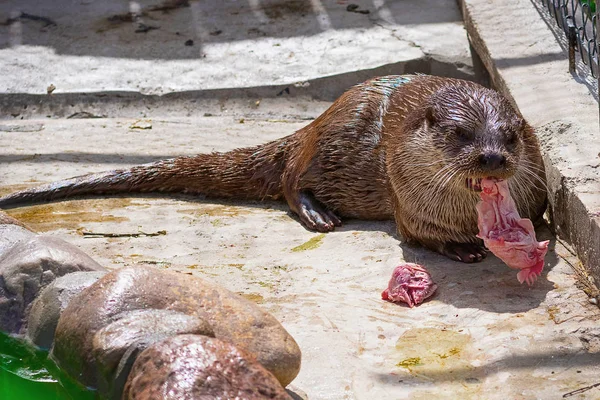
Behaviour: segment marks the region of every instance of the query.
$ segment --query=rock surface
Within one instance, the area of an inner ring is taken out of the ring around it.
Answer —
[[[137,310],[123,313],[119,319],[98,331],[93,337],[92,354],[100,373],[98,385],[100,394],[112,398],[120,398],[124,386],[132,366],[137,356],[150,345],[176,335],[185,333],[210,336],[214,336],[212,329],[206,321],[197,317],[170,310],[163,310],[151,309],[149,310]],[[190,372],[186,368],[184,373]]]
[[[291,399],[273,375],[264,368],[249,354],[221,340],[195,335],[179,335],[153,345],[140,354],[134,364],[123,394],[123,399],[139,400],[160,399],[168,400],[207,399]]]
[[[97,387],[101,379],[103,365],[99,365],[94,348],[96,335],[109,325],[122,318],[124,314],[137,310],[168,310],[181,313],[207,321],[214,332],[215,337],[250,353],[285,386],[292,381],[299,371],[301,355],[297,344],[276,319],[253,303],[227,290],[205,281],[188,275],[161,271],[154,268],[140,266],[123,268],[109,273],[72,300],[61,316],[57,329],[52,354],[56,361],[68,373],[88,386]]]
[[[35,233],[21,226],[14,224],[0,224],[0,258],[12,247],[17,243],[31,238],[35,237]],[[0,218],[3,216],[0,212]]]
[[[30,339],[32,343],[44,349],[49,349],[54,339],[54,334],[60,315],[73,297],[105,275],[107,273],[102,271],[95,272],[76,272],[68,274],[57,279],[41,291],[39,295],[32,304],[28,319],[26,336]]]
[[[56,237],[35,235],[28,239],[17,242],[0,256],[0,330],[10,333],[23,333],[24,325],[32,302],[43,288],[59,277],[69,273],[80,271],[101,271],[105,269],[76,247]]]

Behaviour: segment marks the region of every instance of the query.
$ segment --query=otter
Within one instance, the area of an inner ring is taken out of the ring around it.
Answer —
[[[261,145],[224,152],[174,158],[124,169],[85,175],[22,191],[0,198],[0,207],[86,195],[149,192],[185,193],[246,200],[283,199],[308,229],[326,233],[341,225],[341,218],[380,220],[395,219],[401,237],[410,242],[415,242],[458,261],[475,262],[487,256],[482,241],[476,237],[478,232],[476,206],[481,179],[489,177],[507,179],[520,215],[534,220],[542,216],[546,205],[545,172],[538,142],[533,129],[505,98],[495,91],[469,81],[424,75],[399,75],[374,78],[351,88],[340,97],[321,115],[305,127],[286,137]]]

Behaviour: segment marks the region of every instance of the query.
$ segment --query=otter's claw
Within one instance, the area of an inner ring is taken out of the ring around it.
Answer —
[[[326,232],[333,231],[336,226],[341,226],[341,220],[332,211],[328,210],[321,204],[309,193],[304,192],[300,194],[299,199],[298,215],[303,224],[310,229],[320,232]]]
[[[487,252],[485,248],[479,244],[471,243],[446,243],[443,248],[442,253],[448,257],[454,260],[469,263],[479,262],[487,256]]]

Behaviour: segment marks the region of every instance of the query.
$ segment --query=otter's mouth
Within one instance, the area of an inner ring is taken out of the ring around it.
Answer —
[[[481,184],[482,180],[482,178],[466,178],[465,183],[466,188],[472,191],[477,192],[481,192],[482,190]]]

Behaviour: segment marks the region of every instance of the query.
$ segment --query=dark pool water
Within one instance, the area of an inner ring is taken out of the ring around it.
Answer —
[[[43,400],[93,400],[97,399],[95,392],[86,389],[80,386],[59,370],[53,362],[48,359],[48,352],[37,350],[21,341],[0,332],[0,400],[24,400],[28,399]]]

